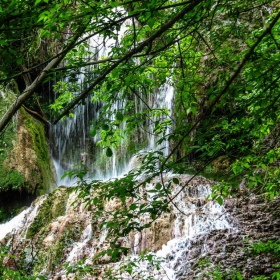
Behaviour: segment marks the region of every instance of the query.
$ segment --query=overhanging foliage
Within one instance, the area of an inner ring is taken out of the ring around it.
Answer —
[[[226,180],[214,188],[212,197],[222,204],[224,196],[234,193],[243,178],[248,186],[258,192],[267,192],[271,198],[279,194],[279,113],[280,46],[279,1],[246,0],[170,1],[75,1],[65,0],[60,3],[53,1],[24,1],[1,2],[0,40],[1,62],[0,82],[4,85],[12,79],[29,81],[26,88],[17,98],[0,121],[0,131],[4,129],[15,113],[40,87],[44,82],[61,80],[56,86],[62,93],[52,106],[55,116],[48,121],[56,123],[73,112],[73,108],[81,103],[89,95],[94,102],[104,103],[99,119],[95,123],[92,134],[100,133],[108,156],[112,156],[112,149],[119,141],[121,124],[126,122],[128,133],[141,126],[147,120],[167,113],[149,107],[145,100],[166,82],[175,88],[173,117],[162,122],[160,117],[155,123],[154,132],[159,142],[169,141],[171,148],[167,156],[161,151],[152,151],[143,157],[142,167],[138,171],[129,173],[126,177],[104,185],[96,182],[84,183],[79,187],[85,192],[81,196],[85,198],[94,190],[100,195],[87,202],[102,207],[103,200],[120,199],[124,208],[122,213],[117,212],[110,221],[104,223],[115,239],[127,235],[130,231],[143,229],[133,220],[140,214],[149,214],[152,220],[165,211],[179,193],[171,196],[170,188],[172,183],[178,184],[176,178],[166,184],[162,181],[153,192],[154,200],[151,204],[143,204],[139,189],[153,178],[169,171],[184,173],[190,165],[197,174],[222,157],[228,159]],[[128,101],[124,108],[111,112],[113,104],[117,98],[129,100],[134,95],[146,109],[136,115]],[[101,58],[95,50],[91,51],[88,39],[102,38],[99,48],[113,39],[109,52]],[[77,75],[82,73],[86,78],[84,84],[77,91]],[[44,42],[56,42],[50,52],[44,52]],[[70,171],[69,175],[82,177],[83,173]],[[136,179],[143,174],[147,175],[144,181],[140,182]],[[105,118],[106,114],[115,114],[115,120]],[[127,198],[131,198],[135,201],[127,208]],[[119,35],[124,27],[125,31],[121,39]],[[70,90],[75,88],[75,94]]]

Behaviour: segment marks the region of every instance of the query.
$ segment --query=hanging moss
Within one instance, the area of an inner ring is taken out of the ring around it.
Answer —
[[[22,108],[19,113],[1,134],[0,141],[0,190],[17,189],[26,190],[30,193],[34,193],[40,195],[50,191],[55,185],[54,171],[52,168],[52,164],[46,139],[44,127],[41,122],[38,121],[32,117]],[[13,90],[1,88],[0,89],[2,97],[0,104],[0,116],[2,116],[15,99],[18,92],[17,86],[14,81],[11,86]],[[19,129],[22,129],[23,133],[22,139],[19,139]],[[33,164],[29,164],[31,160]],[[28,159],[27,161],[24,157]]]
[[[55,173],[48,149],[44,126],[27,113],[24,109],[20,109],[6,128],[0,135],[0,222],[4,222],[8,220],[18,213],[23,207],[28,206],[36,196],[49,192],[55,187]],[[12,83],[4,88],[0,86],[0,117],[2,117],[19,93],[15,82],[10,82]]]
[[[14,178],[9,178],[9,174],[7,174],[7,168],[3,168],[3,163],[4,161],[7,157],[8,153],[12,150],[13,146],[13,142],[16,138],[16,129],[14,120],[13,120],[0,135],[0,188],[6,187],[9,186],[10,181],[11,182],[16,183],[17,186],[21,186],[22,181],[20,178],[19,182],[15,182],[15,173],[14,173],[10,175]],[[0,87],[0,92],[2,96],[1,95],[0,110],[0,117],[2,117],[14,99],[15,98],[15,94],[9,90],[8,90],[4,92],[3,88]]]
[[[11,170],[4,165],[4,162],[13,148],[13,143],[15,143],[16,135],[16,122],[14,117],[13,119],[6,128],[0,135],[0,223],[4,222],[8,220],[12,217],[17,214],[22,207],[26,205],[25,201],[27,200],[23,199],[22,203],[18,200],[22,199],[22,193],[21,191],[24,187],[24,176],[18,171],[13,169]],[[6,88],[0,87],[0,117],[2,117],[16,96],[10,89]],[[11,82],[11,87],[16,91],[17,89],[16,84]]]

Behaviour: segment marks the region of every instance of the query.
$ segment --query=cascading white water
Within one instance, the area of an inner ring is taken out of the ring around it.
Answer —
[[[155,257],[163,260],[159,271],[151,271],[147,262],[140,262],[137,269],[145,276],[151,275],[157,280],[174,280],[179,279],[178,274],[188,262],[188,250],[197,237],[213,230],[225,229],[231,227],[227,220],[227,215],[221,206],[211,201],[206,202],[206,196],[211,192],[210,186],[196,182],[194,187],[186,187],[172,202],[176,205],[171,206],[172,215],[176,217],[171,221],[169,239],[162,245],[161,249],[152,251]],[[75,108],[74,117],[68,118],[51,128],[54,145],[53,155],[58,179],[67,170],[72,169],[76,163],[82,162],[90,168],[89,179],[107,179],[119,177],[131,170],[139,168],[139,161],[135,155],[131,158],[127,157],[121,160],[114,153],[110,159],[106,157],[105,171],[100,169],[95,160],[105,151],[96,148],[99,138],[90,136],[90,123],[98,117],[101,104],[91,102],[90,96],[83,103]],[[73,264],[84,256],[90,260],[97,251],[103,245],[107,233],[106,229],[100,230],[100,236],[94,237],[92,226],[89,222],[82,232],[79,241],[72,243],[65,261]],[[172,119],[172,104],[174,89],[169,81],[158,89],[148,98],[147,102],[150,108],[165,109],[167,113],[160,117],[161,121]],[[0,225],[0,241],[10,230],[15,229],[15,234],[19,234],[19,230],[25,222],[27,228],[32,221],[41,201],[24,211],[8,223]],[[154,127],[157,117],[148,120],[148,132],[145,137],[147,143],[140,153],[149,151],[162,150],[165,156],[169,154],[169,141],[164,141],[158,146],[157,138],[154,134]],[[89,43],[95,50],[97,59],[106,56],[111,46],[116,44],[112,40],[102,44],[102,38],[94,38]],[[129,240],[135,256],[147,247],[145,234],[141,232],[134,235],[133,240]],[[122,109],[126,101],[121,100],[112,105],[112,113]],[[65,185],[69,186],[76,183],[67,177],[58,181],[58,185]],[[73,201],[73,197],[68,200],[65,213],[67,215]],[[144,110],[142,103],[139,107],[135,98],[135,112]],[[172,196],[181,190],[177,185],[172,190]],[[79,76],[81,87],[84,82],[84,76]],[[170,134],[171,125],[168,125],[165,134]],[[45,241],[52,242],[51,238],[46,236]],[[148,184],[147,188],[154,188],[154,184]],[[129,275],[122,275],[128,279],[134,279]],[[201,254],[208,249],[201,247]],[[114,113],[107,118],[115,119]],[[24,220],[28,215],[31,220]],[[121,128],[125,129],[125,122]],[[153,197],[148,195],[149,200]]]
[[[127,143],[121,139],[120,144],[121,157],[114,152],[111,158],[105,157],[105,151],[102,147],[98,147],[97,143],[100,139],[97,136],[93,137],[90,134],[91,127],[90,123],[98,119],[100,110],[102,103],[93,103],[89,95],[83,103],[75,107],[73,117],[69,117],[55,125],[51,127],[51,134],[53,146],[53,157],[58,179],[57,185],[64,185],[68,186],[76,183],[72,179],[66,178],[59,180],[66,170],[74,169],[75,164],[83,163],[86,164],[89,171],[87,175],[90,179],[106,180],[119,177],[127,172],[131,155],[127,150]],[[142,96],[146,101],[149,107],[153,109],[167,109],[169,113],[165,110],[165,114],[161,117],[161,122],[165,119],[171,119],[172,103],[174,88],[167,83],[154,91],[154,93],[147,96]],[[125,25],[122,25],[118,35],[118,42],[111,39],[104,41],[104,38],[100,36],[95,36],[89,39],[88,43],[91,56],[91,60],[98,60],[108,56],[111,49],[120,43],[126,29]],[[154,122],[158,118],[154,117],[148,120],[146,127],[147,132],[142,132],[138,140],[139,145],[142,141],[146,143],[142,150],[147,151],[159,149],[163,150],[165,155],[168,153],[168,141],[163,141],[160,147],[156,144],[157,138],[154,134]],[[112,114],[106,117],[114,121],[116,112],[124,108],[126,100],[117,97],[115,103],[111,105],[110,110]],[[135,95],[135,112],[141,112],[146,109],[144,104],[138,100]],[[81,74],[76,77],[82,91],[83,85],[87,82],[84,75]],[[94,66],[83,69],[87,74],[94,73]],[[126,126],[125,121],[121,127],[124,132]],[[167,128],[166,134],[170,133],[170,128]]]
[[[227,219],[227,213],[225,213],[225,209],[217,203],[210,200],[206,202],[206,198],[211,192],[210,186],[198,185],[196,188],[197,194],[192,194],[187,190],[183,192],[174,200],[174,204],[184,213],[179,212],[174,206],[173,210],[176,217],[174,225],[174,238],[163,245],[161,250],[156,253],[157,256],[165,258],[166,260],[162,265],[168,272],[167,276],[159,279],[166,280],[168,279],[173,280],[177,279],[177,274],[189,261],[188,251],[191,246],[191,243],[199,236],[215,230],[227,229],[232,228]],[[205,250],[202,245],[201,250],[202,255],[205,251]],[[177,186],[175,193],[180,190]]]
[[[180,181],[180,185],[173,184],[171,196],[178,194],[170,208],[170,213],[163,214],[152,224],[151,229],[144,230],[133,235],[131,234],[125,238],[123,246],[131,248],[131,255],[129,259],[123,258],[122,262],[111,263],[110,256],[104,256],[101,261],[100,275],[110,267],[124,279],[148,279],[152,277],[157,280],[178,280],[185,273],[189,272],[189,263],[193,258],[191,249],[195,247],[199,251],[199,255],[203,255],[209,251],[207,240],[210,233],[217,230],[231,229],[230,217],[222,206],[206,198],[210,193],[211,189],[208,180],[201,177],[196,178],[189,185],[183,186],[190,179],[190,175],[176,175],[168,174],[164,176],[164,183],[176,177]],[[42,229],[35,239],[36,248],[40,248],[44,252],[49,248],[56,248],[61,241],[66,246],[63,250],[64,256],[61,260],[62,264],[68,262],[73,265],[86,257],[86,265],[93,265],[92,260],[94,256],[110,245],[110,240],[105,240],[108,233],[105,227],[101,228],[99,222],[93,222],[91,211],[87,210],[84,203],[73,204],[77,199],[78,193],[71,192],[65,204],[64,214],[50,221]],[[9,237],[9,242],[13,242],[13,247],[25,248],[25,239],[28,228],[34,219],[38,209],[47,196],[43,196],[30,207],[11,221],[0,226],[1,239],[14,228],[13,233],[14,237]],[[145,249],[148,249],[155,259],[159,261],[159,271],[147,261],[140,261],[138,254]],[[128,274],[120,269],[126,260],[133,261],[137,264],[132,274]],[[104,209],[107,213],[117,208],[113,201],[104,204]],[[142,191],[148,191],[154,189],[156,183],[160,180],[156,178]],[[81,231],[74,241],[68,233],[75,230]],[[62,266],[56,271],[57,275],[65,275],[66,271]],[[139,223],[149,221],[149,216],[139,216]],[[47,274],[49,264],[47,263],[41,272]],[[152,200],[152,195],[147,195],[147,201]],[[60,240],[63,236],[68,236],[68,239]],[[83,279],[99,279],[89,277]],[[58,199],[53,205],[59,204]],[[48,201],[45,207],[50,206]],[[200,240],[199,246],[195,243]],[[28,255],[26,261],[31,257]],[[51,260],[51,256],[46,259]],[[31,258],[30,262],[35,261]],[[107,264],[105,267],[102,262]],[[26,240],[28,245],[30,241]]]
[[[90,223],[85,229],[82,234],[80,242],[76,242],[73,247],[73,248],[69,254],[66,261],[72,263],[76,260],[76,261],[80,259],[77,258],[82,251],[84,247],[85,248],[88,241],[91,239],[92,235],[92,227]]]
[[[211,192],[211,188],[209,184],[201,178],[196,178],[190,185],[186,185],[181,192],[183,184],[190,179],[191,175],[178,175],[182,184],[173,187],[171,196],[176,195],[179,191],[179,195],[174,199],[171,212],[175,217],[170,228],[170,237],[168,242],[163,244],[160,250],[153,252],[154,258],[160,260],[160,270],[149,271],[149,262],[141,262],[136,271],[144,276],[152,275],[156,280],[173,280],[180,279],[179,274],[182,276],[182,271],[187,272],[187,266],[191,258],[189,251],[197,239],[203,236],[204,241],[200,248],[200,255],[207,253],[208,249],[205,245],[207,240],[207,235],[212,231],[217,230],[232,229],[230,222],[230,215],[225,211],[224,207],[211,200],[206,199]],[[137,254],[147,247],[147,238],[144,233],[137,233],[134,238],[132,245],[135,256],[137,260]],[[159,222],[163,227],[170,222],[171,216],[169,215],[159,219]],[[177,176],[176,175],[168,175],[165,179],[170,179]],[[148,184],[147,189],[155,187],[153,184]],[[126,279],[133,279],[133,277],[126,275]],[[154,227],[152,230],[156,230]]]
[[[38,200],[32,203],[31,206],[24,210],[18,215],[9,221],[0,225],[0,241],[9,233],[20,236],[24,238],[26,234],[26,231],[22,232],[22,230],[24,227],[28,228],[29,226],[33,221],[36,215],[38,209],[46,197],[47,196],[41,196]]]

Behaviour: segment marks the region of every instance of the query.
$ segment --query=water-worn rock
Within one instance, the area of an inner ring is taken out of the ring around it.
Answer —
[[[48,279],[106,279],[107,271],[116,271],[122,279],[135,279],[136,275],[144,280],[148,274],[156,279],[166,280],[171,279],[212,279],[213,273],[219,274],[223,279],[231,279],[232,273],[241,273],[246,280],[255,275],[267,275],[273,272],[275,260],[270,254],[264,253],[259,256],[252,254],[252,244],[256,242],[279,239],[279,206],[280,198],[276,198],[272,201],[267,200],[263,195],[255,196],[245,192],[237,198],[227,199],[223,207],[205,199],[210,191],[210,180],[199,177],[190,184],[184,184],[190,179],[189,175],[176,176],[180,181],[179,185],[173,184],[172,191],[172,196],[178,195],[173,201],[174,205],[170,207],[171,212],[162,214],[149,228],[137,233],[133,232],[127,236],[119,238],[112,246],[112,239],[106,239],[108,231],[100,225],[105,219],[109,218],[111,211],[120,207],[119,201],[104,202],[104,210],[109,213],[101,218],[94,216],[95,206],[88,207],[71,188],[61,187],[38,202],[37,210],[33,207],[29,213],[30,219],[17,229],[14,236],[8,234],[2,243],[12,245],[14,258],[5,258],[5,265],[13,267],[14,262],[37,275],[41,273],[48,275]],[[156,259],[166,257],[165,261],[161,262],[161,268],[157,270],[146,262],[135,260],[139,267],[130,275],[124,270],[122,262],[137,259],[137,254],[144,250],[151,252]],[[118,256],[115,260],[108,254],[101,256],[98,261],[94,258],[105,249],[115,248],[119,246],[128,248],[130,257]],[[146,222],[149,217],[139,217],[139,223]],[[157,182],[156,178],[147,188],[152,189]],[[88,269],[86,272],[82,261],[84,258]],[[66,263],[70,264],[67,275]],[[128,206],[133,202],[128,201]]]
[[[231,223],[234,227],[230,229],[215,231],[209,233],[196,240],[196,244],[190,247],[190,254],[198,249],[197,247],[205,248],[204,252],[195,261],[191,266],[192,270],[184,270],[185,279],[209,279],[214,271],[218,272],[223,275],[223,279],[232,279],[230,275],[239,272],[243,275],[244,279],[250,279],[254,276],[261,275],[267,276],[277,269],[273,266],[278,262],[271,253],[267,253],[253,254],[252,247],[253,243],[265,242],[269,240],[279,240],[280,236],[279,225],[280,227],[279,213],[280,205],[280,198],[278,197],[271,201],[263,195],[251,195],[249,196],[244,193],[240,198],[233,198],[225,201],[225,208],[232,218]]]

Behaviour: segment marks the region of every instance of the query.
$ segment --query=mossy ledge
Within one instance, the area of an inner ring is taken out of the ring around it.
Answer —
[[[75,242],[78,242],[85,227],[89,220],[86,216],[79,219],[79,215],[66,213],[68,206],[72,209],[71,201],[74,202],[78,195],[74,193],[75,189],[62,186],[47,195],[47,196],[39,207],[35,218],[29,227],[26,236],[26,240],[32,240],[28,247],[25,247],[25,253],[23,265],[23,269],[25,269],[30,265],[32,266],[29,267],[34,275],[39,275],[42,273],[48,272],[61,265],[65,259],[65,250],[71,248]],[[36,256],[31,263],[26,262],[31,258],[32,245],[36,250]],[[72,199],[68,199],[71,194]]]

